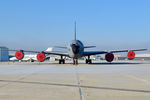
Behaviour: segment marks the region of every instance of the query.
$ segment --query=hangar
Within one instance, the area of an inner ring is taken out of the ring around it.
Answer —
[[[3,61],[8,61],[9,59],[9,55],[8,48],[3,46],[0,46],[0,59],[1,63]]]

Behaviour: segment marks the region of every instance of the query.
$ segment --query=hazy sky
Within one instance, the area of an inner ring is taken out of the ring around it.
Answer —
[[[77,25],[77,38],[81,40],[86,45],[96,45],[98,50],[112,49],[116,49],[135,48],[133,49],[140,48],[150,48],[150,4],[150,0],[0,0],[0,45],[6,46],[10,48],[14,48],[19,49],[19,48],[28,49],[33,50],[31,49],[41,50],[51,46],[67,45],[66,44],[73,39],[74,34],[74,22],[76,19]]]

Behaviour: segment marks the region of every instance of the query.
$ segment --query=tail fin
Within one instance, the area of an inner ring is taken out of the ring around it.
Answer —
[[[75,22],[74,25],[75,23],[74,30],[74,40],[76,40],[76,20]]]

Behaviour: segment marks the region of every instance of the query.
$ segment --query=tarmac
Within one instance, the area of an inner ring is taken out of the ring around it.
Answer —
[[[0,100],[150,100],[150,62],[130,62],[126,61],[124,62],[115,62],[111,63],[101,62],[95,62],[92,64],[87,65],[82,63],[78,65],[66,64],[61,64],[61,65],[54,63],[30,63],[26,62],[22,63],[0,63]]]

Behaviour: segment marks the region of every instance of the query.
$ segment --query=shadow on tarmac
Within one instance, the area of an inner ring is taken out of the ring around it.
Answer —
[[[106,62],[94,62],[91,64],[79,63],[76,65],[128,65],[141,64],[145,64],[145,63],[131,62],[110,62],[112,63]],[[38,65],[75,65],[72,63],[60,64],[56,63],[42,63]]]
[[[133,92],[137,92],[142,93],[140,92],[145,93],[150,93],[150,90],[145,90],[139,89],[141,90],[135,89],[130,89],[120,88],[106,87],[92,86],[86,86],[82,85],[79,87],[83,88],[87,88],[91,89],[89,88],[93,89],[97,89],[108,90],[123,91]],[[50,85],[61,86],[74,87],[78,87],[78,85],[66,84],[52,83],[37,82],[33,82],[29,81],[31,82],[27,81],[20,81],[6,80],[0,80],[0,82],[4,82],[15,83],[23,83],[27,84],[42,85]]]
[[[85,64],[85,62],[79,62],[78,66],[79,65],[128,65],[141,64],[150,64],[150,62],[139,62],[141,61],[137,62],[110,62],[112,63],[106,62],[94,62],[94,60],[92,64]],[[51,62],[39,62],[41,63],[35,62],[26,62],[28,63],[24,62],[20,62],[22,63],[17,62],[11,63],[13,62],[9,63],[9,64],[18,65],[75,65],[71,62],[72,63],[68,62],[64,64],[60,64],[57,62],[49,63]]]

